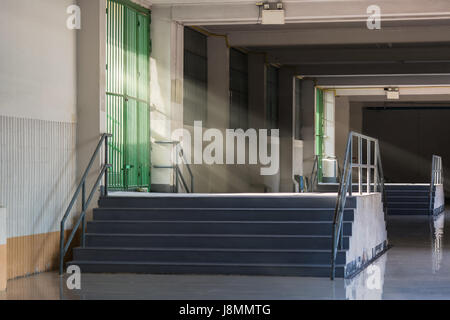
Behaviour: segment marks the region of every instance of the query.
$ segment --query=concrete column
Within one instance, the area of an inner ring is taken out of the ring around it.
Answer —
[[[6,208],[0,207],[0,291],[6,291],[8,274],[7,273],[7,213]]]
[[[77,180],[78,182],[84,172],[100,138],[101,133],[105,133],[106,125],[105,105],[106,51],[106,2],[102,0],[80,0],[76,3],[80,6],[82,14],[82,24],[81,29],[77,31],[77,137]],[[91,186],[95,183],[102,161],[101,155],[91,168],[91,173],[88,178],[87,186]],[[92,203],[97,202],[94,198]]]
[[[210,128],[219,128],[224,129],[229,127],[229,112],[230,108],[229,103],[229,49],[226,44],[225,39],[221,37],[215,37],[211,36],[207,38],[208,71],[207,120],[207,126]]]
[[[207,40],[208,72],[207,114],[207,127],[219,129],[224,133],[229,124],[229,49],[224,38],[220,37],[209,36]],[[230,175],[228,171],[230,169],[226,164],[220,165],[216,164],[212,165],[205,164],[197,169],[203,173],[202,176],[207,177],[206,185],[206,192],[228,192],[228,186]]]
[[[249,94],[249,127],[251,128],[258,129],[265,128],[266,110],[266,74],[265,55],[260,53],[248,53],[248,72]]]
[[[294,134],[293,121],[295,96],[294,87],[294,80],[295,82],[294,74],[291,68],[287,67],[281,67],[279,73],[279,117],[280,139],[280,185],[279,192],[293,192],[294,188],[293,171],[293,146]]]
[[[337,169],[335,161],[333,160],[336,154],[335,150],[335,100],[334,91],[325,90],[324,93],[324,140],[323,138],[324,146],[323,173],[324,182],[330,181],[334,181],[337,174]]]
[[[309,177],[311,173],[313,165],[315,152],[314,150],[315,144],[315,130],[314,126],[315,116],[315,88],[314,81],[306,79],[302,81],[301,97],[302,113],[301,119],[302,123],[301,133],[303,140],[303,174]]]
[[[265,55],[260,53],[248,53],[248,77],[249,99],[248,119],[249,123],[249,127],[258,130],[266,127],[266,122],[266,72]],[[265,184],[265,177],[260,174],[261,165],[252,165],[248,167],[249,181],[250,187],[249,191],[254,192],[262,192],[266,189]]]
[[[363,133],[363,103],[359,102],[351,102],[350,105],[350,121],[349,119],[350,125],[350,130],[359,133]]]
[[[182,128],[183,122],[182,102],[183,98],[183,87],[182,83],[183,67],[183,27],[172,20],[171,15],[171,9],[167,7],[155,7],[152,11],[152,25],[151,29],[152,49],[150,64],[151,79],[150,86],[150,95],[152,111],[151,114],[151,135],[152,141],[170,141],[172,138],[172,132],[178,128]],[[169,192],[173,187],[173,171],[170,169],[158,169],[152,168],[152,191],[161,192]],[[152,164],[155,165],[167,166],[172,164],[172,159],[173,149],[171,145],[164,145],[152,143]]]
[[[345,155],[345,151],[350,127],[350,107],[348,97],[344,96],[336,96],[335,99],[335,153],[338,159],[341,168],[343,167],[343,163]]]

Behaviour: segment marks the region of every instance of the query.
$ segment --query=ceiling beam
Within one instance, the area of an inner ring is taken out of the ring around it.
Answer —
[[[298,65],[293,67],[295,70],[295,74],[305,76],[344,76],[379,75],[446,75],[450,78],[450,62],[438,62],[436,63],[388,63],[366,64],[350,64],[322,65]]]
[[[255,24],[258,19],[258,10],[254,1],[212,0],[152,0],[153,6],[171,6],[174,20],[187,24],[206,25],[229,24]],[[350,0],[297,1],[289,0],[283,0],[286,13],[286,23],[334,22],[347,22],[358,21],[365,22],[368,16],[367,8],[375,3],[371,0],[362,0],[358,1]],[[431,1],[415,0],[377,0],[376,4],[381,8],[382,20],[387,21],[435,20],[450,19],[450,8],[448,0],[435,0]]]
[[[267,59],[269,63],[292,64],[290,65],[301,64],[318,63],[322,64],[325,63],[329,64],[344,63],[352,64],[359,63],[368,63],[415,61],[450,61],[450,45],[445,46],[421,47],[414,47],[390,48],[386,47],[380,48],[375,47],[365,48],[329,48],[287,47],[261,47],[255,49],[268,53]]]
[[[315,78],[317,85],[322,86],[331,86],[335,87],[340,86],[351,86],[355,87],[362,86],[381,86],[385,87],[394,86],[408,85],[427,86],[425,85],[434,86],[450,86],[450,76],[446,75],[436,76],[437,75],[431,76],[421,75],[423,76],[373,76],[367,77],[363,76],[355,77],[319,77]]]

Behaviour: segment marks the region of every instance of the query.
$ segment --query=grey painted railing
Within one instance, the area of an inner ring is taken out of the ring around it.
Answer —
[[[314,192],[316,186],[318,182],[319,156],[317,155],[315,155],[313,164],[312,171],[310,176],[308,188],[308,192]]]
[[[433,191],[435,190],[435,186],[439,184],[443,184],[443,178],[442,171],[443,173],[442,163],[442,159],[440,156],[434,155],[432,156],[431,177],[429,195],[429,206],[430,214],[434,214],[433,201]]]
[[[352,196],[353,169],[357,168],[358,184],[358,193],[363,195],[363,169],[366,169],[366,180],[365,184],[367,193],[376,192],[381,192],[384,204],[385,202],[384,178],[379,149],[379,143],[377,139],[354,132],[350,132],[348,137],[345,154],[344,162],[341,175],[334,216],[332,231],[331,278],[333,280],[335,276],[335,265],[338,246],[343,247],[343,218],[347,195]],[[354,143],[355,137],[357,142],[357,162],[353,162],[353,157]],[[363,164],[363,141],[366,141],[366,160]],[[372,184],[372,170],[374,179]],[[374,153],[372,155],[372,145]]]
[[[314,159],[313,166],[311,174],[309,179],[309,183],[307,187],[308,192],[313,192],[317,189],[316,188],[319,183],[319,176],[318,178],[319,170],[319,156],[315,154]],[[340,181],[341,173],[341,169],[339,164],[339,160],[336,156],[331,158],[322,158],[322,161],[329,161],[334,162],[334,171],[338,184]],[[322,175],[322,180],[323,178],[323,173]]]
[[[184,189],[188,193],[194,193],[194,176],[189,164],[185,156],[184,151],[179,141],[155,141],[156,144],[167,145],[172,145],[175,147],[174,152],[175,152],[174,161],[174,165],[161,166],[155,165],[154,168],[167,169],[171,169],[174,171],[175,187],[175,192],[178,193],[180,192],[180,182]],[[190,178],[190,185],[189,187],[181,169],[181,165],[184,164],[189,174]]]
[[[112,136],[111,134],[103,134],[90,160],[78,186],[70,202],[60,223],[60,259],[59,272],[61,276],[64,268],[64,258],[69,249],[75,235],[81,225],[82,229],[81,240],[81,246],[85,247],[85,224],[86,212],[93,197],[103,177],[104,177],[104,186],[102,190],[103,197],[108,195],[108,170],[111,166],[108,162],[108,138]],[[86,180],[96,158],[100,151],[103,144],[105,153],[104,159],[104,163],[101,168],[94,185],[86,200]],[[65,244],[65,223],[76,202],[81,192],[82,202],[81,213],[76,222]]]

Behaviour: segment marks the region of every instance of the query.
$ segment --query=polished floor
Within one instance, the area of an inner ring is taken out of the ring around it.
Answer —
[[[215,276],[169,275],[103,274],[81,274],[81,290],[69,290],[66,285],[66,280],[51,272],[8,281],[8,290],[0,294],[0,299],[120,299],[239,299],[246,300],[269,299],[450,299],[450,236],[445,236],[450,234],[450,211],[448,207],[445,213],[434,219],[423,216],[403,216],[389,217],[387,222],[389,241],[394,246],[371,266],[352,279],[348,280],[339,279],[334,281],[324,278],[271,277],[249,276]]]

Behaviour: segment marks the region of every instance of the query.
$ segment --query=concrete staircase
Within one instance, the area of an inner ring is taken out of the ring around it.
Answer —
[[[152,273],[270,275],[326,277],[330,276],[332,218],[334,214],[335,196],[303,195],[178,195],[143,197],[108,197],[99,199],[99,208],[94,209],[93,221],[87,223],[86,247],[74,249],[74,260],[68,263],[79,266],[83,272],[113,272]],[[338,252],[336,275],[343,278],[356,204],[355,198],[351,197],[347,199],[347,208],[344,217],[344,248]]]
[[[430,215],[429,206],[429,184],[385,184],[386,194],[386,202],[387,214],[392,215]],[[432,197],[433,205],[434,207],[434,200],[435,190],[433,190]]]

